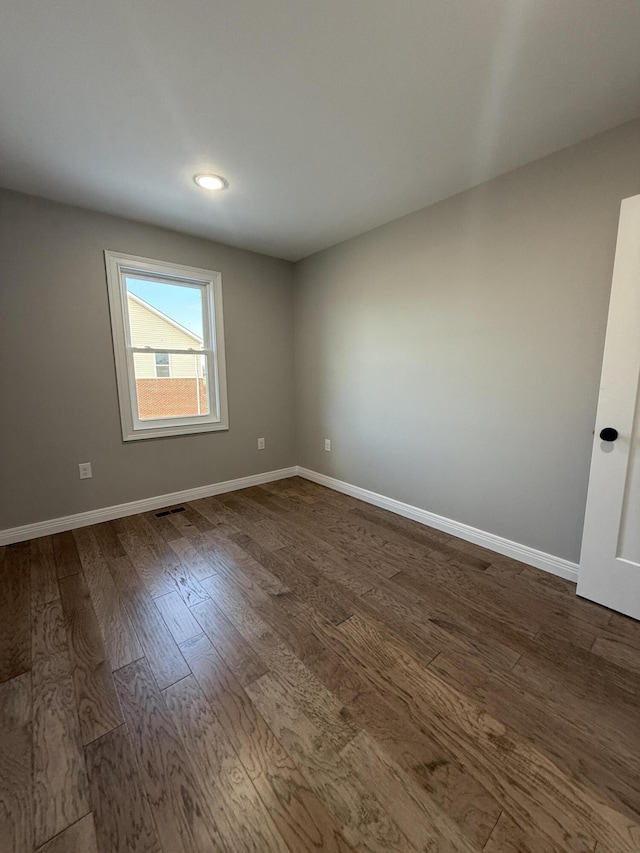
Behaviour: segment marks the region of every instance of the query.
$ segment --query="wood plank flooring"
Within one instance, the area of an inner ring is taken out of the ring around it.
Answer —
[[[185,504],[185,511],[158,517],[152,512],[0,549],[0,853],[141,853],[419,851],[450,853],[634,853],[640,852],[640,624],[577,597],[572,584],[304,480],[295,478]]]

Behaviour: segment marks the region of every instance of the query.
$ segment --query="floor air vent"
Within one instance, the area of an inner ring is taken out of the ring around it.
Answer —
[[[180,513],[186,511],[186,508],[183,506],[173,509],[169,510],[165,510],[155,513],[155,517],[161,518],[170,514]]]

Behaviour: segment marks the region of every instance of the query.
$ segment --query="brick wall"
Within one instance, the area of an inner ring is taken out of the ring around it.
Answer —
[[[139,416],[142,419],[162,417],[173,417],[203,414],[207,413],[206,385],[203,379],[187,378],[150,378],[136,380]],[[198,412],[198,386],[199,382],[200,402],[200,412]]]

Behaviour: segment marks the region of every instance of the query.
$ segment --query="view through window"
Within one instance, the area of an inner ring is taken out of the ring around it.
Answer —
[[[131,343],[133,347],[148,349],[148,352],[134,352],[134,363],[138,417],[142,420],[205,415],[209,413],[208,392],[204,358],[199,352],[203,347],[203,310],[202,289],[197,286],[161,282],[126,275],[127,302]],[[163,347],[174,351],[156,351]]]

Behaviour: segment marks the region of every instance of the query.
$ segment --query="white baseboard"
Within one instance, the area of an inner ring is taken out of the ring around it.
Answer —
[[[0,546],[90,525],[201,498],[233,491],[297,475],[418,522],[445,532],[574,582],[578,579],[578,565],[563,559],[408,504],[299,466],[292,467],[152,497],[25,525],[0,531]]]
[[[576,583],[578,578],[578,565],[572,562],[484,531],[414,506],[344,482],[329,476],[298,466],[297,475],[340,492],[447,533]]]
[[[3,530],[0,530],[0,546],[35,538],[144,512],[168,506],[241,489],[290,477],[297,476],[297,467],[292,467],[231,480],[120,504]]]

